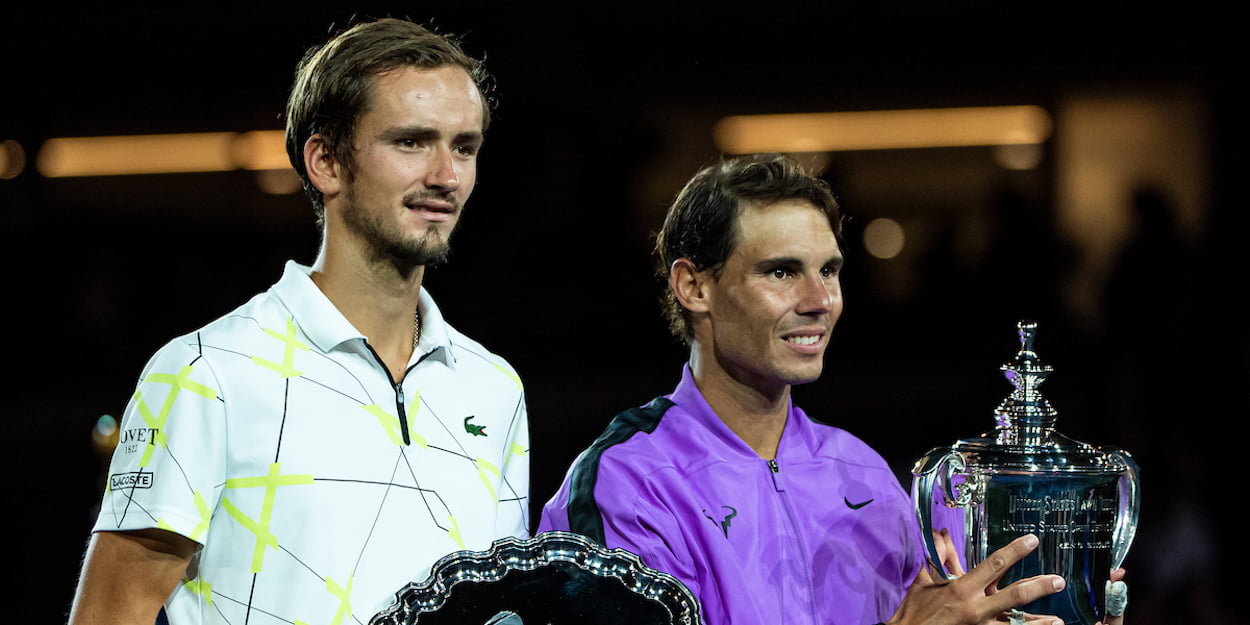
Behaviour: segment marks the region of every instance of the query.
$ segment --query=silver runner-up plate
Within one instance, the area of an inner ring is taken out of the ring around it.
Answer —
[[[580,535],[561,531],[550,531],[525,540],[510,537],[496,540],[487,551],[458,551],[439,559],[425,582],[408,584],[397,592],[395,603],[372,618],[369,625],[702,625],[698,602],[684,585],[671,575],[646,567],[636,555],[622,549],[608,549]]]

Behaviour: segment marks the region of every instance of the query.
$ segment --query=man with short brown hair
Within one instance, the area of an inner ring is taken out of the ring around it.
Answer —
[[[812,419],[792,403],[791,387],[819,379],[831,333],[843,309],[841,223],[837,204],[827,185],[786,155],[766,154],[728,158],[699,172],[677,196],[656,239],[660,273],[667,284],[666,308],[674,333],[690,346],[689,361],[674,392],[619,414],[597,440],[578,457],[559,492],[545,506],[538,530],[569,530],[639,555],[643,563],[681,579],[699,600],[706,624],[966,625],[1005,618],[1004,611],[1063,588],[1059,576],[1038,576],[992,591],[1005,569],[1035,547],[1023,536],[956,581],[933,580],[925,568],[912,504],[882,457],[851,433]],[[1056,619],[1030,616],[1030,623],[1051,625]],[[955,553],[948,537],[940,536],[947,555]]]
[[[355,25],[312,52],[302,61],[288,107],[287,151],[316,209],[323,239],[312,266],[288,262],[280,282],[233,312],[162,347],[146,366],[127,412],[70,619],[72,624],[152,623],[163,605],[171,625],[331,623],[364,622],[388,606],[405,583],[422,580],[438,558],[453,551],[486,549],[498,537],[528,533],[528,428],[523,385],[508,363],[448,325],[423,283],[426,269],[446,259],[450,237],[476,182],[477,159],[490,111],[480,66],[453,41],[405,20],[387,19]]]

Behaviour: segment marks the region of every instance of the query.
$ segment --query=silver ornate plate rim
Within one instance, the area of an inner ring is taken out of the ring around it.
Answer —
[[[620,548],[609,549],[579,534],[562,531],[548,531],[527,539],[507,537],[496,540],[487,551],[455,551],[436,562],[426,580],[420,583],[410,582],[398,591],[393,604],[370,619],[370,625],[411,625],[419,614],[434,612],[441,608],[456,585],[466,582],[492,582],[500,580],[510,571],[530,571],[559,562],[570,563],[598,577],[619,579],[627,590],[659,604],[667,611],[673,625],[698,625],[702,623],[698,603],[685,585],[673,576],[645,566],[637,555]]]

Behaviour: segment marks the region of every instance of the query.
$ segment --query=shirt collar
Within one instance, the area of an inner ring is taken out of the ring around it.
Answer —
[[[287,261],[281,279],[272,289],[291,312],[296,323],[310,342],[326,353],[336,350],[357,351],[364,348],[366,337],[350,323],[311,279],[311,268],[292,261]],[[426,357],[437,359],[450,366],[454,365],[448,327],[439,308],[423,286],[419,293],[422,332],[420,342],[410,359],[409,366]]]
[[[676,405],[680,406],[711,432],[728,447],[752,458],[759,458],[754,450],[726,425],[709,405],[694,381],[691,367],[688,362],[683,368],[682,378],[675,390],[669,397]],[[797,453],[801,457],[805,457],[809,447],[807,443],[808,419],[804,413],[794,405],[792,396],[789,405],[786,424],[778,447],[777,459],[785,459]]]
[[[423,358],[428,354],[432,358],[440,360],[449,366],[454,366],[455,358],[451,349],[452,345],[450,337],[449,327],[444,318],[440,309],[426,289],[420,288],[418,308],[420,312],[421,332],[419,344],[412,357],[410,365]]]

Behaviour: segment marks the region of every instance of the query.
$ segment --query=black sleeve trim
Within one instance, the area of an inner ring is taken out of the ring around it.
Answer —
[[[638,432],[652,433],[658,425],[662,416],[673,404],[672,400],[660,396],[644,407],[635,407],[620,413],[612,420],[606,429],[577,461],[571,473],[568,509],[568,518],[571,531],[585,536],[601,544],[605,544],[603,521],[594,493],[601,456],[609,448],[625,441]]]

